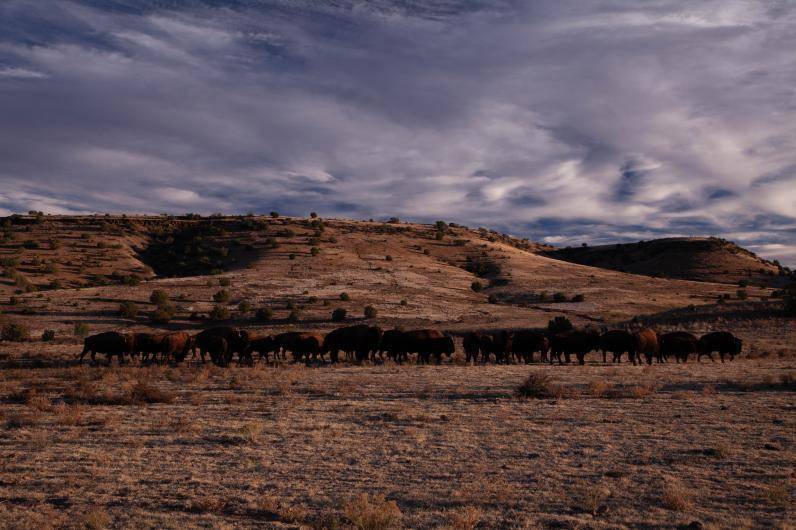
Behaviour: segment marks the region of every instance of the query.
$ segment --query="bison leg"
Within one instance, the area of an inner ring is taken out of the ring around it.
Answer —
[[[576,354],[579,364],[581,365],[585,365],[585,353],[581,352],[579,352]]]

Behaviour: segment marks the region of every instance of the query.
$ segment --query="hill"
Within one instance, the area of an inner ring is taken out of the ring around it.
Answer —
[[[752,252],[726,240],[712,237],[706,238],[691,237],[687,238],[665,238],[633,243],[575,247],[545,251],[544,255],[574,263],[624,272],[660,277],[733,284],[744,283],[767,286],[781,286],[787,284],[786,271],[777,263],[760,258]]]
[[[0,286],[0,311],[26,320],[36,335],[46,328],[68,335],[74,322],[86,321],[93,331],[121,327],[199,327],[217,306],[224,310],[216,313],[247,326],[274,328],[329,328],[332,308],[345,308],[351,321],[362,320],[365,306],[375,307],[380,325],[431,326],[456,329],[543,326],[552,316],[565,315],[577,323],[609,324],[689,306],[710,304],[736,297],[736,285],[648,277],[561,261],[541,254],[547,247],[490,231],[443,223],[423,224],[253,216],[224,217],[20,216],[5,221],[0,256],[4,274]],[[169,323],[151,323],[149,296],[154,289],[165,289],[175,304],[175,313]],[[137,303],[141,311],[134,317],[118,317],[121,302]],[[743,292],[750,301],[769,298],[771,290],[755,287]],[[254,319],[255,309],[270,308],[274,316],[267,323]]]

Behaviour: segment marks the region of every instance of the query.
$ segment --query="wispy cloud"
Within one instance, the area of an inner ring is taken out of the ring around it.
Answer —
[[[0,6],[0,177],[7,194],[0,195],[0,210],[103,211],[270,211],[372,217],[396,215],[424,220],[443,218],[563,243],[618,241],[681,234],[744,234],[740,241],[793,265],[796,240],[796,77],[791,50],[796,49],[796,5],[748,0],[671,1],[653,4],[618,0],[598,3],[376,0],[368,3],[271,0],[183,1],[5,0]]]

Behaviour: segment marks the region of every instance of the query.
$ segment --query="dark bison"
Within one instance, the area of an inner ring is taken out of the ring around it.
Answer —
[[[649,365],[652,364],[653,357],[657,357],[659,363],[663,362],[657,334],[654,330],[647,328],[633,333],[634,351],[630,352],[631,360],[635,366],[637,360],[639,364],[642,362],[641,355],[644,355]]]
[[[319,356],[323,361],[323,350],[324,338],[323,334],[317,333],[295,332],[290,332],[277,335],[275,338],[280,344],[283,349],[291,352],[295,362],[301,362],[302,360],[308,363],[312,360],[317,360]]]
[[[572,330],[554,334],[550,339],[550,348],[551,352],[550,361],[552,365],[554,357],[562,365],[561,354],[569,364],[571,355],[575,354],[580,365],[585,364],[585,355],[591,351],[599,347],[599,332],[592,330]]]
[[[503,362],[508,363],[510,359],[510,355],[512,350],[512,341],[511,334],[506,331],[496,331],[498,332],[485,333],[481,334],[480,348],[482,355],[482,362],[488,362],[491,354],[495,356],[495,362],[499,364]]]
[[[665,360],[669,355],[673,355],[677,362],[687,362],[689,354],[696,354],[699,350],[697,337],[687,332],[678,331],[663,334],[659,336],[660,357]]]
[[[189,334],[185,332],[173,332],[162,334],[159,338],[161,361],[166,361],[170,359],[177,363],[184,361],[188,353],[193,348],[193,337]]]
[[[722,363],[724,363],[725,355],[729,355],[731,361],[734,360],[735,355],[739,355],[742,348],[742,341],[731,333],[727,332],[711,332],[702,336],[698,342],[698,351],[697,360],[700,361],[702,355],[707,355],[713,361],[712,352],[718,352]]]
[[[628,331],[622,330],[609,330],[602,334],[599,339],[599,345],[598,349],[602,352],[603,358],[603,362],[607,364],[607,353],[612,352],[612,363],[621,362],[622,354],[627,353],[631,361],[635,361],[635,342],[633,336]]]
[[[407,353],[418,353],[417,362],[428,364],[432,355],[438,365],[441,361],[443,353],[449,357],[455,352],[455,346],[452,337],[440,331],[432,329],[422,329],[403,332],[402,338],[403,344],[403,350]]]
[[[338,328],[327,334],[323,343],[323,350],[330,352],[330,358],[332,363],[338,362],[338,355],[339,351],[345,352],[347,357],[354,355],[358,362],[366,360],[370,352],[378,351],[380,345],[382,334],[382,330],[378,326],[357,325]]]
[[[212,362],[218,365],[225,366],[230,363],[234,354],[238,352],[239,358],[239,362],[246,362],[251,364],[251,357],[249,353],[249,335],[247,331],[231,326],[219,326],[203,330],[194,337],[192,348],[195,351],[198,347],[203,363],[205,360],[205,353],[210,353]],[[213,351],[210,346],[219,346],[214,341],[211,345],[210,339],[213,337],[219,337],[225,340],[227,347],[226,353],[221,357],[213,355]]]
[[[401,329],[386,330],[381,337],[379,349],[379,357],[383,360],[382,354],[386,354],[387,358],[391,359],[395,362],[399,364],[407,360],[407,351],[405,350],[404,331]]]
[[[145,333],[132,333],[133,350],[132,351],[133,355],[141,355],[141,362],[147,362],[151,360],[156,360],[158,354],[161,350],[161,342],[163,335],[161,334]]]
[[[481,334],[477,332],[468,332],[463,339],[463,347],[466,357],[466,363],[468,363],[472,360],[476,364],[480,352],[481,338],[482,340]]]
[[[533,362],[533,354],[540,351],[541,360],[546,361],[549,345],[549,341],[543,332],[529,330],[521,330],[514,332],[511,342],[511,347],[512,351],[519,361],[521,359],[527,364]]]
[[[232,353],[230,351],[229,344],[225,338],[221,335],[211,335],[204,339],[203,338],[204,349],[201,351],[208,353],[215,364],[226,366],[230,362]]]
[[[250,339],[248,353],[249,357],[253,353],[259,354],[259,358],[269,362],[269,355],[273,353],[275,361],[278,357],[282,347],[280,340],[278,340],[276,336],[269,335],[267,336],[256,337]]]
[[[108,364],[110,364],[113,356],[117,356],[120,364],[124,362],[124,354],[132,356],[134,349],[134,338],[132,334],[125,334],[113,331],[111,332],[104,332],[84,338],[84,347],[79,356],[79,362],[82,363],[85,355],[90,353],[92,363],[96,361],[95,357],[97,353],[103,354],[107,356]]]

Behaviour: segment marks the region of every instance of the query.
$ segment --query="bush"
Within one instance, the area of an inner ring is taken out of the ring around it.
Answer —
[[[393,261],[393,257],[390,255],[386,255],[385,258],[386,261]]]
[[[744,288],[749,286],[749,280],[745,279],[741,279],[740,281],[739,279],[738,285],[739,287]]]
[[[408,301],[406,299],[402,299],[400,302],[401,307],[402,306],[406,306],[408,305]]]
[[[220,286],[225,287],[229,287],[231,284],[231,280],[228,278],[220,278],[218,283],[219,283]]]
[[[152,292],[149,299],[151,303],[159,307],[168,304],[170,300],[168,295],[165,290],[157,289]]]
[[[273,310],[267,307],[263,307],[258,309],[255,314],[255,317],[258,321],[265,322],[272,320],[274,316]]]
[[[498,303],[498,299],[496,295],[492,294],[490,294],[488,298],[488,303],[492,304],[496,304]]]
[[[300,317],[300,313],[298,309],[295,309],[291,310],[286,319],[290,322],[294,322],[298,321]]]
[[[26,240],[23,244],[24,248],[26,249],[35,250],[40,248],[40,247],[39,243],[33,240]]]
[[[397,217],[391,217],[388,222],[392,224],[395,224],[400,223],[400,219]]]
[[[516,393],[519,397],[543,399],[557,397],[561,396],[561,389],[551,383],[551,379],[549,375],[545,373],[533,373],[527,377],[525,381],[517,388]]]
[[[480,283],[482,282],[477,281],[473,281],[471,285],[471,287],[472,291],[476,292],[480,292],[483,288],[483,284]]]
[[[49,284],[49,288],[54,290],[63,288],[62,282],[59,279],[55,278],[57,279],[52,279]]]
[[[744,289],[740,289],[736,291],[737,298],[740,300],[746,300],[748,297],[747,291],[743,290]]]
[[[344,513],[354,527],[359,530],[377,530],[395,528],[400,527],[400,523],[402,516],[401,512],[395,501],[387,501],[383,495],[375,495],[372,497],[365,493],[357,497],[346,502],[342,509]]]
[[[364,308],[364,315],[366,319],[371,319],[376,318],[378,313],[377,312],[376,308],[370,305],[369,305]]]
[[[552,333],[558,333],[571,330],[574,328],[570,320],[563,316],[558,316],[548,321],[548,331]]]
[[[345,292],[344,292],[340,294],[340,300],[343,301],[350,301],[350,296]]]
[[[435,234],[435,239],[438,241],[440,241],[444,239],[444,232],[438,231]]]
[[[221,321],[230,319],[230,313],[228,309],[224,306],[220,305],[215,305],[208,315],[210,320],[217,321]]]
[[[73,335],[77,337],[84,338],[88,336],[90,332],[87,324],[80,322],[75,322],[73,329]]]
[[[585,296],[582,294],[578,294],[574,296],[573,297],[571,300],[573,303],[577,303],[582,302],[585,300]]]
[[[346,319],[347,313],[346,309],[342,308],[337,308],[332,312],[331,319],[332,321],[336,322],[340,322]]]
[[[271,217],[273,218],[277,218],[279,217],[279,213],[275,211],[271,211],[270,214]]]
[[[165,304],[158,306],[158,308],[151,313],[150,316],[151,321],[155,323],[167,323],[172,320],[176,312],[176,308],[170,304]]]
[[[320,252],[320,248],[313,246],[310,250],[310,252],[313,257],[318,255]]]
[[[314,219],[317,218],[317,213],[313,211],[313,212],[310,213],[310,217]]]
[[[223,303],[228,303],[231,297],[231,296],[228,290],[223,289],[213,294],[213,301],[220,304]]]
[[[290,253],[288,256],[289,259],[291,260],[295,260],[296,255],[294,253]]]
[[[245,314],[250,312],[253,308],[251,303],[245,300],[242,300],[238,305],[238,309],[241,313]]]
[[[30,331],[27,325],[21,323],[9,322],[0,327],[0,340],[15,342],[20,342],[28,340],[30,336]]]
[[[559,303],[568,301],[567,300],[567,298],[565,294],[561,292],[555,292],[553,296],[553,301]]]
[[[135,318],[139,311],[138,306],[134,302],[130,301],[125,301],[119,305],[118,313],[120,317],[125,318]]]

